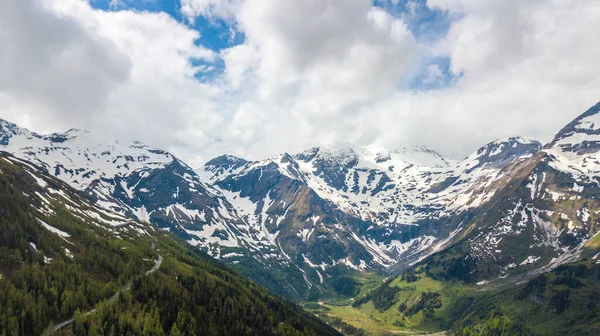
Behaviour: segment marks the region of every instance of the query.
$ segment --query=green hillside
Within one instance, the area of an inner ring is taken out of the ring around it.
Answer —
[[[560,266],[553,271],[539,276],[520,286],[480,296],[474,303],[472,307],[455,322],[453,329],[457,335],[591,335],[597,335],[600,331],[600,266],[594,261],[585,261],[576,263]]]
[[[425,265],[421,265],[404,275],[387,281],[377,288],[357,297],[352,304],[339,305],[334,302],[325,303],[320,307],[312,307],[316,312],[330,319],[339,319],[355,328],[364,330],[365,334],[380,335],[405,334],[423,334],[447,331],[452,335],[470,336],[478,335],[597,335],[600,331],[600,265],[594,260],[585,260],[580,262],[560,266],[551,272],[537,276],[525,283],[498,288],[470,285],[458,280],[433,279],[427,273]]]
[[[336,331],[302,309],[271,294],[263,288],[244,278],[169,234],[154,230],[152,225],[134,222],[117,222],[118,218],[97,209],[64,184],[11,157],[4,155],[0,158],[0,308],[0,335],[38,335],[43,333],[65,335],[336,335]]]

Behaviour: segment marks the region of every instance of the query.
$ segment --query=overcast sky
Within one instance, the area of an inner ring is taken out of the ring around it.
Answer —
[[[600,0],[587,0],[299,0],[1,0],[0,5],[0,117],[41,133],[64,131],[70,128],[84,128],[113,137],[141,141],[173,152],[195,166],[216,155],[231,153],[255,160],[286,151],[294,153],[314,145],[343,140],[365,145],[376,142],[390,149],[408,145],[426,145],[451,158],[461,158],[493,139],[517,135],[548,141],[561,127],[600,100]]]

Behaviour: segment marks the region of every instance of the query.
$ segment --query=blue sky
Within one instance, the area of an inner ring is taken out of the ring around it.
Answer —
[[[217,18],[208,19],[202,16],[196,18],[193,24],[186,20],[180,11],[181,5],[179,0],[121,0],[116,6],[113,0],[91,0],[91,4],[95,8],[107,11],[124,10],[131,10],[155,12],[163,12],[168,14],[178,21],[182,22],[201,33],[201,36],[197,43],[215,51],[218,51],[244,42],[244,38],[243,33],[237,32],[232,39],[231,31],[232,27],[226,22]]]
[[[451,24],[455,18],[447,12],[438,10],[433,10],[428,7],[425,0],[400,0],[396,1],[384,0],[374,0],[373,5],[382,8],[394,16],[402,18],[419,42],[427,43],[431,43],[443,38],[446,34]]]
[[[180,0],[91,0],[92,7],[106,11],[130,10],[166,13],[178,21],[199,32],[201,37],[195,43],[216,52],[244,43],[245,37],[244,33],[236,28],[235,24],[216,17],[207,18],[203,16],[198,16],[191,22],[182,15]],[[424,44],[433,44],[445,37],[452,22],[458,18],[445,11],[429,9],[425,0],[374,0],[372,5],[383,9],[394,17],[402,19],[418,42]],[[450,59],[446,57],[425,57],[411,69],[405,72],[405,76],[399,79],[399,89],[407,89],[424,91],[440,89],[451,85],[461,76],[450,72]],[[207,70],[197,73],[196,78],[203,82],[209,82],[218,77],[224,70],[224,62],[218,58],[213,62],[207,62],[201,59],[190,59],[191,65],[196,66],[203,65]],[[430,78],[432,65],[441,72],[439,78]]]

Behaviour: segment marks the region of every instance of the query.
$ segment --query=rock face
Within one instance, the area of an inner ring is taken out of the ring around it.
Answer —
[[[524,161],[513,170],[507,181],[486,204],[479,207],[465,222],[468,226],[463,231],[463,238],[428,262],[445,270],[437,275],[443,277],[458,277],[462,280],[475,282],[482,285],[519,281],[524,278],[550,270],[558,265],[578,259],[586,243],[598,233],[600,206],[600,147],[596,142],[600,105],[596,105],[560,131],[553,140],[541,151]]]
[[[596,105],[560,131],[552,142],[544,147],[537,141],[516,137],[492,141],[461,161],[450,160],[423,146],[389,150],[376,145],[362,147],[344,144],[316,147],[295,155],[283,154],[261,161],[250,161],[230,155],[218,156],[196,172],[171,154],[139,144],[109,143],[85,131],[71,130],[62,134],[40,135],[0,120],[0,147],[18,157],[35,163],[82,192],[99,206],[126,217],[152,222],[160,228],[173,232],[277,292],[295,298],[331,293],[345,274],[362,270],[400,272],[433,253],[445,254],[449,263],[457,257],[478,281],[524,276],[577,257],[579,249],[597,230],[599,159],[600,105]]]
[[[575,153],[580,155],[597,153],[600,148],[600,102],[599,102],[566,126],[558,133],[551,143],[549,143],[545,148],[559,148],[564,152],[568,152]]]
[[[39,135],[2,120],[0,124],[0,138],[2,142],[2,149],[41,167],[51,174],[84,193],[101,207],[125,216],[155,223],[158,227],[172,230],[184,237],[194,238],[193,231],[209,231],[222,230],[220,237],[216,239],[223,245],[234,245],[236,241],[235,221],[231,219],[235,211],[222,195],[200,181],[199,177],[192,169],[169,153],[136,143],[128,145],[121,144],[117,141],[107,142],[101,138],[85,131],[70,130],[62,134]],[[209,237],[202,237],[207,243]]]
[[[313,148],[296,155],[285,154],[263,161],[249,161],[231,156],[222,156],[208,162],[200,173],[206,182],[221,191],[236,208],[244,210],[243,218],[258,230],[263,231],[280,253],[303,267],[309,281],[319,285],[338,271],[336,266],[345,265],[351,269],[381,270],[390,269],[399,271],[430,254],[449,246],[466,226],[461,220],[491,199],[509,180],[511,175],[541,150],[541,143],[516,137],[492,142],[461,161],[452,161],[425,147],[416,147],[390,151],[378,146],[357,147],[345,144]]]

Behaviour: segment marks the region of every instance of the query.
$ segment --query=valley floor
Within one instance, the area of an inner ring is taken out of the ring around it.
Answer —
[[[578,262],[567,264],[519,284],[506,284],[500,287],[489,287],[483,291],[480,286],[466,284],[457,280],[437,280],[430,277],[419,267],[401,276],[386,280],[374,289],[364,289],[353,299],[336,299],[304,304],[304,308],[311,311],[325,321],[347,335],[457,335],[464,336],[497,335],[525,336],[540,335],[599,335],[600,325],[600,263],[593,259],[585,259]]]
[[[371,306],[366,309],[359,309],[348,306],[332,306],[324,303],[325,312],[323,313],[332,318],[338,318],[358,329],[363,329],[367,335],[447,335],[445,331],[435,332],[437,331],[428,331],[420,330],[408,324],[403,327],[393,324],[398,320],[396,316],[383,315],[378,312]],[[398,317],[403,315],[398,312]]]
[[[376,291],[388,280],[381,276],[365,273],[359,280],[362,284],[359,294],[354,298],[341,299],[337,298],[308,303],[304,304],[304,308],[312,312],[333,326],[338,328],[348,335],[446,335],[448,327],[444,325],[445,318],[450,314],[449,309],[459,296],[467,296],[476,292],[469,287],[445,283],[427,278],[422,278],[415,282],[409,283],[399,278],[392,281],[389,285],[400,289],[392,294],[394,303],[388,307],[376,307],[381,301],[368,301],[358,306],[356,301],[370,296],[372,291]],[[418,301],[422,292],[438,292],[443,293],[443,304],[435,313],[435,318],[427,318],[422,310],[410,315],[400,311],[400,305],[407,301]]]

